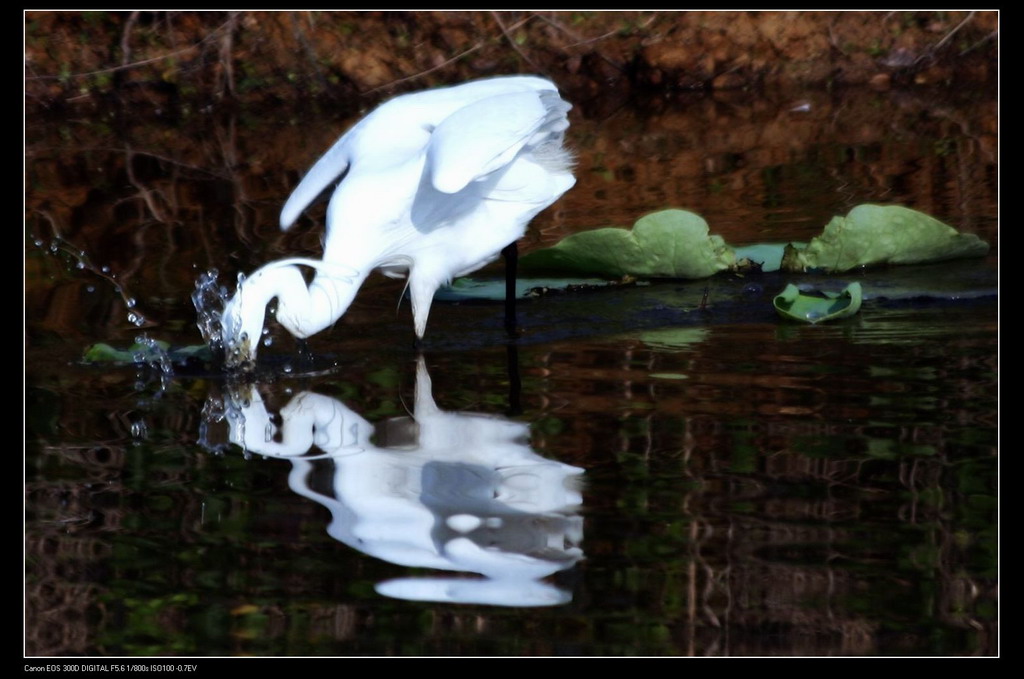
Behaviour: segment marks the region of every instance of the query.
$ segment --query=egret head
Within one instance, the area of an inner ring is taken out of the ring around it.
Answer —
[[[250,370],[254,367],[258,348],[261,343],[267,306],[274,298],[278,300],[277,321],[296,338],[303,339],[321,331],[335,322],[348,307],[365,275],[343,265],[302,258],[290,258],[265,265],[248,277],[241,280],[234,294],[225,306],[220,319],[222,340],[226,368],[234,370]],[[298,266],[316,269],[319,275],[308,286]]]
[[[247,284],[251,278],[240,282],[235,293],[224,307],[221,317],[221,338],[224,354],[225,367],[232,370],[250,370],[254,367],[258,345],[262,334],[267,300],[257,300],[253,286]],[[260,276],[258,271],[253,278]]]

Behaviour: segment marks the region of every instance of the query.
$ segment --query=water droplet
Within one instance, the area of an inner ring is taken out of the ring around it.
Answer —
[[[128,313],[128,319],[131,323],[137,327],[140,327],[145,324],[145,318],[141,314],[134,312]]]
[[[126,305],[130,310],[136,306],[136,300],[133,298],[129,297],[124,300]]]
[[[283,367],[283,371],[286,373],[291,373],[293,370],[293,366],[290,364],[285,364]]]
[[[45,242],[41,239],[36,239],[35,238],[34,243],[37,247],[43,247],[44,243]]]
[[[76,263],[76,268],[80,270],[85,269],[86,267],[85,263],[81,261],[80,261]]]
[[[86,291],[90,293],[95,292],[95,286],[91,285],[87,285],[89,286],[86,286]]]
[[[101,268],[101,272],[106,273],[110,273],[110,267],[108,266],[102,266]]]
[[[140,439],[146,438],[147,434],[147,428],[144,421],[140,420],[132,423],[131,428],[131,434],[133,438]]]
[[[263,341],[263,346],[268,347],[270,347],[273,343],[273,339],[270,337],[266,337]]]

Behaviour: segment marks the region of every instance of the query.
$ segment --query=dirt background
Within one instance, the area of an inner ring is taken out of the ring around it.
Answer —
[[[29,12],[25,14],[26,103],[30,113],[107,105],[112,97],[161,112],[230,105],[370,104],[399,92],[496,74],[539,73],[551,77],[576,100],[620,100],[636,93],[807,85],[829,87],[869,83],[874,87],[952,85],[996,78],[999,13],[992,11],[827,12],[687,11],[580,11],[558,12],[496,11],[114,12]]]

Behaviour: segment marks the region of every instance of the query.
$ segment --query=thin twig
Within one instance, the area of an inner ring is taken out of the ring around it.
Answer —
[[[125,167],[129,183],[137,189],[142,200],[149,209],[155,220],[162,223],[166,223],[168,219],[162,208],[159,206],[154,198],[154,194],[157,193],[163,198],[162,192],[145,187],[137,178],[134,173],[133,162],[134,151],[129,147],[125,147]]]
[[[576,41],[561,48],[564,53],[570,48],[586,45],[604,40],[618,33],[618,29],[616,29],[597,37],[588,39],[584,39],[579,34],[558,22],[542,14],[536,14],[536,16],[553,27],[564,32]],[[599,50],[595,53],[619,71],[624,71],[622,64],[617,60],[607,56]],[[644,27],[653,21],[653,16],[645,22]]]
[[[126,66],[129,64],[131,49],[129,37],[132,30],[137,20],[139,13],[138,11],[133,11],[126,22],[122,35],[121,43],[122,57],[122,66]]]
[[[516,52],[533,68],[537,70],[540,70],[538,66],[523,52],[512,37],[499,16],[498,12],[492,11],[490,13],[495,20],[505,37]],[[532,15],[527,19],[528,20],[534,16]]]
[[[941,39],[932,49],[932,51],[936,51],[941,48],[943,44],[950,40],[954,34],[960,30],[965,24],[971,20],[976,13],[976,11],[970,11],[967,17]]]
[[[185,162],[171,157],[148,151],[134,150],[133,155],[138,156],[146,156],[164,163],[172,164],[202,174],[208,175],[215,178],[230,179],[230,173],[217,171],[192,163]],[[67,153],[67,147],[40,146],[25,149],[25,158],[34,159],[40,157],[47,153],[55,154],[60,152]],[[75,148],[74,153],[78,154],[91,153],[121,153],[124,148],[104,146],[83,146]]]
[[[237,17],[240,12],[234,11],[229,13],[228,28],[224,33],[221,42],[219,53],[219,58],[223,68],[221,77],[225,79],[221,86],[221,91],[223,95],[225,84],[228,96],[233,96],[235,92],[232,51],[234,33],[237,26]]]
[[[482,41],[442,63],[436,66],[407,77],[401,78],[368,90],[362,94],[370,94],[381,90],[386,89],[398,84],[417,79],[423,76],[438,70],[456,61],[466,55],[475,51],[484,45],[486,41]]]
[[[294,37],[305,53],[308,63],[311,64],[315,78],[319,85],[326,90],[329,86],[328,79],[324,76],[320,61],[315,49],[308,39],[305,31],[302,27],[296,12],[290,12],[289,15],[291,21]],[[312,29],[312,18],[310,18],[311,26]]]
[[[977,42],[961,52],[960,52],[959,56],[962,56],[972,51],[983,44],[997,37],[998,35],[998,30],[994,30],[986,36]]]
[[[167,59],[196,49],[215,38],[225,27],[232,23],[234,17],[231,17],[199,41],[188,47],[159,56],[123,65],[87,72],[64,75],[49,75],[27,76],[24,80],[57,80],[67,78],[82,78],[134,68]]]
[[[576,42],[563,46],[563,50],[570,48],[585,45],[603,40],[618,33],[620,29],[615,29],[597,37],[588,39],[584,38],[578,33],[549,17],[542,14],[536,14],[536,16],[556,29],[561,31],[566,34]]]
[[[840,46],[835,36],[834,30],[840,15],[836,15],[829,24],[828,29],[828,39],[831,46],[844,56],[848,56],[847,52]]]
[[[452,57],[441,64],[407,77],[401,78],[363,92],[364,95],[369,94],[409,81],[417,79],[423,76],[438,70],[477,50],[485,45],[487,41],[483,40],[466,50]],[[529,21],[533,16],[521,20],[509,27],[509,30],[514,30]]]

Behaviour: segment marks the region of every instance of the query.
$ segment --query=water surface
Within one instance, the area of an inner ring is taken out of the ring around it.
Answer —
[[[304,170],[351,120],[330,112],[182,112],[175,118],[111,114],[29,121],[27,135],[26,312],[26,654],[31,656],[434,655],[990,655],[997,653],[998,258],[994,94],[850,91],[663,99],[615,109],[580,101],[569,136],[578,154],[578,186],[537,219],[523,246],[528,250],[582,229],[631,223],[655,208],[682,207],[700,212],[730,244],[807,239],[860,202],[897,202],[988,239],[993,251],[982,260],[849,274],[873,292],[857,317],[831,326],[799,327],[778,321],[766,302],[786,284],[779,276],[720,278],[540,297],[522,306],[523,337],[511,347],[503,340],[500,305],[437,304],[420,363],[400,282],[373,278],[334,331],[312,338],[313,370],[297,359],[291,338],[271,333],[273,378],[253,387],[206,374],[164,374],[157,368],[82,365],[84,347],[99,341],[125,347],[141,334],[182,346],[200,342],[190,296],[199,274],[217,267],[224,281],[286,254],[317,255],[322,206],[286,235],[277,231],[277,211]],[[929,290],[928,297],[886,291]]]

